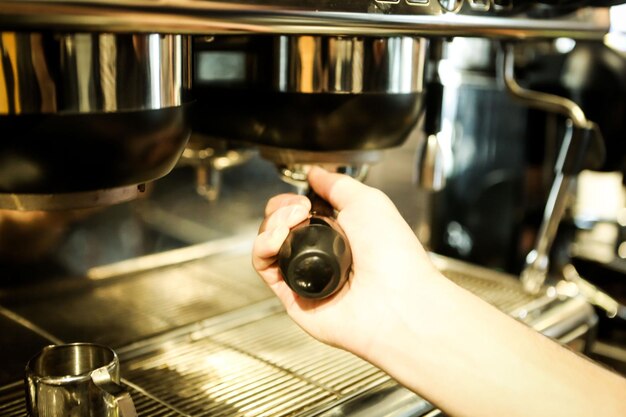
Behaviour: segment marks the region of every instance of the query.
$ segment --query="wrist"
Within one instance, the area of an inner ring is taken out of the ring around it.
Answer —
[[[422,267],[418,276],[413,277],[412,285],[397,289],[400,294],[396,294],[389,297],[384,297],[383,302],[388,301],[377,313],[375,322],[362,332],[371,334],[371,342],[359,345],[350,350],[396,377],[394,373],[396,365],[406,363],[425,357],[424,353],[433,348],[444,328],[446,323],[454,319],[455,304],[450,302],[458,288],[434,268],[429,268],[426,272]]]

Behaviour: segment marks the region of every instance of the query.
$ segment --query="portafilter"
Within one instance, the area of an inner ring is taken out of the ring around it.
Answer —
[[[299,296],[307,298],[324,298],[332,295],[345,283],[350,272],[352,259],[348,240],[335,218],[333,208],[308,189],[306,174],[311,165],[323,165],[333,170],[360,176],[367,171],[367,166],[378,160],[383,149],[401,145],[415,126],[422,110],[423,82],[426,42],[423,38],[407,37],[281,35],[277,36],[227,36],[195,39],[194,48],[194,93],[197,101],[192,122],[194,130],[208,136],[233,142],[251,143],[261,147],[261,155],[275,163],[283,179],[307,194],[313,203],[310,217],[302,224],[292,230],[279,254],[279,265],[286,282]]]

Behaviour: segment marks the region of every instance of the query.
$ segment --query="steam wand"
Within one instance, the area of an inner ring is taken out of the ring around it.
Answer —
[[[564,115],[568,118],[566,135],[562,143],[555,169],[555,177],[547,201],[534,249],[529,253],[526,259],[526,265],[520,277],[525,290],[531,293],[538,293],[546,280],[549,268],[549,256],[558,228],[566,209],[567,199],[575,178],[586,165],[599,165],[604,158],[604,145],[601,134],[597,125],[587,119],[582,109],[574,102],[566,98],[541,92],[529,90],[520,86],[514,77],[514,46],[509,44],[506,48],[502,65],[502,78],[507,89],[514,98],[532,107]]]

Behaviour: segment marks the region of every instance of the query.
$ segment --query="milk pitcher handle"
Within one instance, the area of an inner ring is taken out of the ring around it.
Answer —
[[[138,416],[132,399],[130,393],[120,385],[112,380],[110,374],[105,368],[101,368],[92,372],[91,377],[96,386],[106,393],[112,404],[118,407],[120,417],[136,417]]]

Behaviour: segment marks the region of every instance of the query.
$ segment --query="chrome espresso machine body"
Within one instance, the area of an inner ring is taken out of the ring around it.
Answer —
[[[92,341],[115,349],[121,361],[121,380],[140,416],[436,416],[440,411],[361,359],[316,342],[295,326],[249,266],[249,249],[269,195],[306,187],[306,172],[314,163],[364,179],[388,192],[426,245],[462,258],[468,240],[460,217],[465,203],[453,190],[465,187],[463,171],[481,176],[480,163],[502,158],[504,165],[526,150],[525,109],[535,108],[556,118],[553,148],[562,155],[546,181],[550,195],[542,220],[536,222],[536,243],[529,243],[524,279],[433,253],[433,262],[449,278],[519,320],[583,353],[591,352],[597,318],[591,302],[617,315],[619,309],[578,275],[573,265],[548,262],[571,188],[581,169],[601,166],[603,125],[580,108],[573,97],[526,81],[533,57],[546,55],[558,37],[600,44],[609,30],[609,8],[617,1],[441,0],[304,1],[266,0],[234,1],[0,0],[0,345],[0,415],[26,416],[23,380],[25,363],[45,345]],[[19,252],[56,251],[54,269]],[[508,151],[493,148],[490,139],[512,133]],[[466,80],[479,80],[478,96],[459,93]],[[459,66],[449,69],[462,41],[467,41]],[[499,115],[514,122],[491,130]],[[486,141],[462,141],[464,125],[470,139],[485,135]],[[454,77],[479,68],[480,76]],[[494,98],[490,106],[478,107],[486,96]],[[504,221],[513,230],[518,223],[509,217]],[[417,187],[414,179],[417,152]]]

